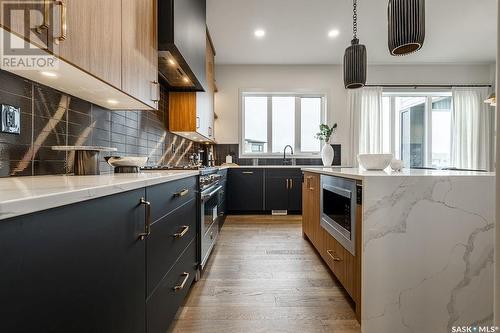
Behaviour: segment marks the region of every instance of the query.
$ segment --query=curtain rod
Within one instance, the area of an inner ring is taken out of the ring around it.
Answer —
[[[493,86],[490,84],[473,84],[465,85],[461,84],[453,85],[423,85],[419,84],[415,85],[405,84],[382,84],[378,85],[374,84],[367,84],[366,87],[372,87],[393,88],[443,88],[464,87],[487,87],[491,88]]]

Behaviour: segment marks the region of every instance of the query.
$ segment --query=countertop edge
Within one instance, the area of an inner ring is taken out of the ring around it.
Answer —
[[[125,179],[114,184],[108,184],[84,187],[80,189],[68,190],[63,190],[60,192],[43,195],[32,196],[16,199],[8,200],[0,202],[0,223],[4,220],[45,210],[82,202],[107,196],[165,183],[199,175],[199,171],[188,171],[176,174],[162,175],[160,172],[157,177],[141,179]],[[68,177],[76,177],[74,176],[65,176]]]
[[[389,171],[387,169],[384,171],[369,171],[353,168],[310,168],[301,168],[302,172],[307,172],[320,174],[340,177],[350,179],[361,180],[365,180],[369,178],[392,178],[415,177],[495,177],[495,173],[491,172],[458,171],[452,170],[437,170],[405,169],[401,172]]]

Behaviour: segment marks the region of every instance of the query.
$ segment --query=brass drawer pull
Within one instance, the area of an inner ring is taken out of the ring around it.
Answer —
[[[174,291],[177,292],[182,290],[183,289],[184,289],[186,283],[189,278],[190,274],[186,272],[185,272],[180,276],[184,276],[184,279],[182,283],[181,284],[174,287],[173,288]]]
[[[253,174],[253,171],[243,171],[242,174]]]
[[[151,203],[143,198],[140,199],[140,204],[146,206],[146,216],[145,223],[144,232],[139,234],[139,239],[143,241],[146,237],[150,235],[151,231],[150,232],[151,226]]]
[[[56,1],[56,5],[61,7],[60,8],[60,36],[55,38],[55,43],[58,44],[63,41],[66,40],[67,36],[67,7],[64,1],[60,0],[61,1]]]
[[[334,262],[338,262],[342,261],[342,259],[338,257],[337,258],[332,250],[327,250],[328,255],[331,257]]]
[[[182,197],[188,194],[189,192],[189,190],[188,189],[184,189],[174,194],[174,197]]]
[[[42,24],[35,30],[39,33],[43,32],[41,31],[49,28],[49,23],[48,21],[50,13],[50,0],[44,0],[43,20]]]
[[[176,233],[173,235],[175,239],[176,238],[182,238],[189,230],[189,226],[182,226],[182,231],[180,233]]]

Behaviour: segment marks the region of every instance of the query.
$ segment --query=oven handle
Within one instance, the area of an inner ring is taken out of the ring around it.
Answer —
[[[201,197],[201,201],[204,202],[205,202],[215,195],[218,192],[222,189],[222,186],[218,186],[217,188],[207,194],[204,194],[202,191]]]
[[[337,194],[350,199],[352,198],[352,191],[346,189],[331,185],[325,184],[323,184],[323,188],[326,190],[330,191]]]

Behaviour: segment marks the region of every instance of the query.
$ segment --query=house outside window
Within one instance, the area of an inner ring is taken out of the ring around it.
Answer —
[[[282,155],[284,147],[290,144],[294,149],[294,157],[316,157],[320,155],[321,143],[315,136],[319,129],[319,125],[326,120],[326,94],[320,93],[276,93],[254,92],[241,92],[241,112],[240,155],[247,157],[274,157]]]

